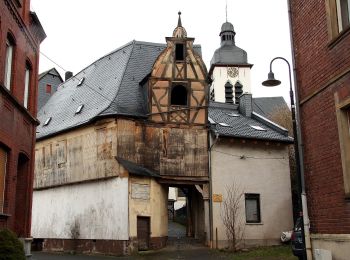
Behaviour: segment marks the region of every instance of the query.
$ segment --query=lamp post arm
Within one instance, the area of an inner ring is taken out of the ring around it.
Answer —
[[[301,222],[302,222],[301,226],[302,232],[302,241],[305,246],[305,244],[303,216],[302,198],[301,196],[303,189],[303,177],[301,174],[300,158],[298,138],[299,137],[298,132],[296,116],[296,108],[294,100],[294,94],[292,86],[291,67],[289,61],[282,57],[276,57],[270,61],[270,72],[272,72],[272,64],[276,59],[282,60],[286,62],[288,66],[289,77],[290,91],[291,110],[292,118],[293,129],[294,147],[295,156],[296,172],[297,189],[298,195],[298,206],[299,216],[297,217],[301,217]],[[302,259],[306,259],[306,251],[304,250],[303,254]]]

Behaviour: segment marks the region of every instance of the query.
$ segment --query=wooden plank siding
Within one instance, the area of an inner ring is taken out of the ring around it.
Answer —
[[[185,177],[208,177],[208,173],[207,130],[202,128],[197,129],[181,127],[176,128],[166,126],[149,124],[142,122],[123,119],[117,119],[118,129],[129,129],[130,135],[134,135],[134,140],[128,138],[123,136],[123,132],[118,132],[118,157],[132,161],[158,173],[162,176]]]

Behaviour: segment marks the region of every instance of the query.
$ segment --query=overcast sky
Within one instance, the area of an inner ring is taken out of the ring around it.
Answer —
[[[173,29],[177,26],[178,11],[182,11],[182,24],[187,31],[187,36],[195,38],[195,44],[202,45],[202,54],[208,70],[213,53],[220,45],[219,35],[222,23],[226,20],[225,10],[226,0],[178,0],[174,1],[160,0],[130,0],[124,1],[110,0],[31,0],[31,10],[36,12],[46,33],[47,37],[41,45],[41,51],[65,69],[77,73],[101,57],[115,49],[133,40],[161,43],[165,43],[165,36],[172,36]],[[289,104],[288,91],[288,66],[281,61],[274,62],[273,68],[276,78],[282,80],[282,86],[271,88],[261,87],[261,82],[267,78],[270,60],[277,56],[283,56],[291,62],[291,57],[287,0],[227,0],[227,18],[234,26],[236,33],[236,45],[248,52],[248,62],[254,64],[251,75],[253,96],[284,96]],[[39,73],[56,66],[64,79],[64,72],[41,54]]]

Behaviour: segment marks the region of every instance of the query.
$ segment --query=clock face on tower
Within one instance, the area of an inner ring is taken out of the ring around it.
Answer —
[[[227,71],[228,76],[229,76],[233,78],[237,77],[239,73],[239,71],[237,67],[229,67],[228,66]]]

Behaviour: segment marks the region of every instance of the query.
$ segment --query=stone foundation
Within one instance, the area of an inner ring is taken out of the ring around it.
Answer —
[[[73,252],[81,254],[98,254],[118,256],[127,255],[131,254],[136,251],[137,253],[137,239],[131,239],[130,241],[120,240],[103,240],[81,239],[43,239],[42,246],[35,244],[36,248],[42,248],[43,251],[60,252]],[[168,237],[150,237],[150,250],[155,250],[160,249],[166,246],[167,241]]]
[[[71,252],[74,252],[84,254],[99,254],[119,256],[123,255],[127,255],[129,252],[128,247],[129,241],[117,240],[102,240],[80,239],[44,239],[43,245],[42,247],[43,251]]]
[[[314,258],[317,250],[317,249],[326,250],[331,252],[332,258],[334,260],[347,260],[349,259],[350,251],[350,234],[312,234],[311,236],[311,240],[312,248],[314,256]]]

